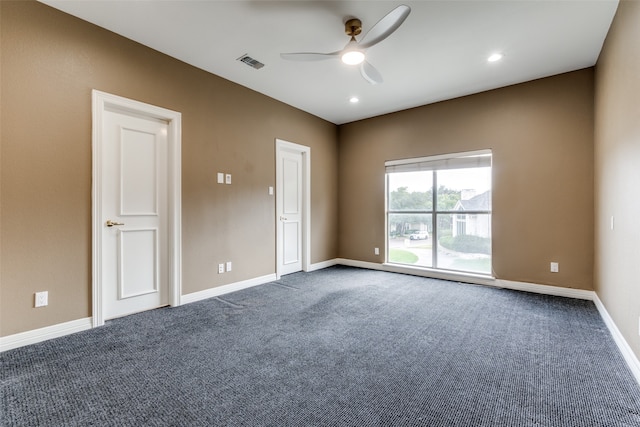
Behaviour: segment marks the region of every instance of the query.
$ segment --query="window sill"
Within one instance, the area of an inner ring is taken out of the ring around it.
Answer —
[[[385,270],[393,272],[415,275],[425,277],[462,282],[495,286],[495,277],[490,275],[442,270],[425,267],[415,267],[401,264],[387,263],[383,263]]]

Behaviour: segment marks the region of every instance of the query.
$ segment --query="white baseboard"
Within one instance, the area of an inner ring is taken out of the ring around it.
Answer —
[[[331,259],[333,260],[329,260],[313,264],[311,264],[310,268],[306,272],[310,272],[330,267],[338,264],[338,260],[336,259]]]
[[[384,264],[375,263],[355,260],[342,258],[338,258],[334,260],[336,265],[340,265],[349,266],[368,269],[389,271],[391,270],[386,270]]]
[[[447,272],[407,266],[401,266],[390,264],[382,264],[345,259],[340,258],[335,260],[335,264],[399,273],[446,280],[457,281],[467,283],[484,285],[515,290],[580,299],[593,300],[595,293],[592,291],[578,289],[521,282],[498,279],[481,275]]]
[[[361,261],[341,258],[337,258],[336,264],[361,268],[390,272],[413,275],[423,277],[447,280],[486,285],[495,286],[495,279],[487,276],[474,274],[449,272],[432,269],[427,269],[420,267],[404,266],[392,264],[384,264]]]
[[[3,337],[0,337],[0,352],[1,352],[36,343],[90,329],[93,327],[92,322],[92,318],[85,318],[49,326]],[[275,280],[275,274],[264,276],[239,282],[181,296],[181,304],[185,304],[251,287],[266,283]]]
[[[181,298],[181,304],[186,304],[214,297],[263,284],[276,280],[276,275],[274,274],[267,275],[234,283],[184,295]]]
[[[0,352],[1,352],[59,337],[86,330],[91,329],[92,325],[92,320],[90,317],[62,323],[41,328],[3,337],[0,337]]]
[[[593,301],[596,295],[595,292],[586,290],[563,287],[537,284],[496,279],[494,286],[502,288],[548,295],[565,297],[577,299],[589,300]]]
[[[616,325],[601,301],[595,292],[593,301],[597,308],[602,318],[609,330],[620,351],[636,380],[640,385],[640,362]]]

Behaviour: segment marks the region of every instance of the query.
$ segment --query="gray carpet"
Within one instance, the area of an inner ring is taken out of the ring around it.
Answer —
[[[481,426],[640,426],[640,391],[594,305],[590,302],[344,267],[333,267],[324,270],[285,276],[280,281],[172,309],[160,309],[112,321],[99,328],[0,354],[1,395],[1,426]]]

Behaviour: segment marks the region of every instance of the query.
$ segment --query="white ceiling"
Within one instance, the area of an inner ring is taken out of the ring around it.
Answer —
[[[618,0],[587,0],[413,1],[272,1],[260,0],[204,1],[174,0],[152,1],[120,0],[40,0],[44,3],[93,23],[195,66],[335,123],[340,124],[591,66],[595,64],[618,5]],[[366,59],[382,73],[384,83],[372,86],[361,77],[359,71],[336,60],[316,62],[295,62],[282,60],[278,54],[285,52],[331,52],[342,49],[348,41],[343,29],[345,20],[355,16],[363,22],[363,35],[382,17],[401,3],[413,9],[404,24],[386,40],[368,50]],[[267,65],[259,71],[237,60],[244,53]],[[506,56],[496,64],[485,60],[492,52],[501,52]],[[350,96],[359,96],[360,102],[354,105],[349,102]]]

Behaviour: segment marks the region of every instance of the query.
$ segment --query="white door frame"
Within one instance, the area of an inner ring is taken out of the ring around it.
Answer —
[[[102,290],[102,234],[104,226],[101,221],[102,203],[102,144],[103,113],[108,109],[121,111],[162,120],[168,122],[168,163],[167,167],[168,179],[167,212],[168,218],[168,271],[169,305],[178,306],[181,302],[181,113],[99,91],[93,89],[92,96],[92,223],[92,321],[93,328],[104,325]]]
[[[302,231],[302,271],[310,271],[310,184],[311,180],[310,176],[310,147],[304,146],[276,138],[276,189],[281,188],[282,172],[282,166],[280,160],[282,149],[297,151],[302,155],[303,162],[302,181]],[[282,201],[280,192],[276,190],[276,277],[278,280],[281,276],[282,265],[283,261],[282,256],[282,224],[279,211]]]

